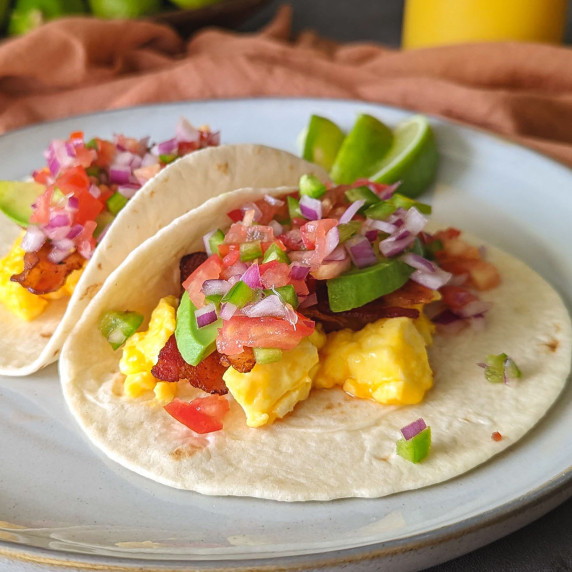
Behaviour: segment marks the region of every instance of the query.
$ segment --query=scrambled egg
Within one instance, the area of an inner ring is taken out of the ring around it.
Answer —
[[[119,366],[120,372],[125,375],[124,390],[126,396],[132,398],[138,397],[149,391],[154,391],[156,398],[161,401],[169,402],[176,396],[177,383],[159,381],[151,374],[151,370],[157,361],[159,353],[175,330],[176,322],[176,312],[178,300],[173,296],[162,298],[152,313],[147,331],[136,333],[128,339],[123,348],[123,353]]]
[[[68,276],[64,285],[58,291],[44,295],[36,295],[31,293],[16,282],[11,282],[10,277],[23,271],[24,267],[23,259],[26,252],[21,248],[21,235],[14,243],[11,249],[5,257],[0,260],[0,302],[5,305],[7,309],[20,318],[27,321],[31,321],[43,313],[48,305],[49,301],[72,295],[83,269],[75,270]]]
[[[327,388],[339,385],[348,393],[356,397],[372,399],[383,404],[401,405],[420,403],[426,391],[433,385],[433,378],[426,351],[426,335],[430,340],[431,330],[430,323],[425,318],[415,321],[408,318],[380,319],[366,326],[360,331],[343,330],[329,334],[320,356],[320,365],[314,377],[314,387]]]
[[[317,347],[307,338],[299,343],[293,350],[284,351],[281,361],[265,364],[256,364],[249,373],[240,373],[230,366],[223,376],[229,391],[245,412],[247,417],[247,425],[251,427],[258,427],[271,422],[286,415],[291,412],[297,403],[307,398],[312,386],[312,373],[319,360]]]

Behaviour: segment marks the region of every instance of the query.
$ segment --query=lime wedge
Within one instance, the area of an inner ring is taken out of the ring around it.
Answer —
[[[378,172],[380,162],[387,154],[393,143],[393,133],[388,127],[377,119],[367,114],[360,114],[351,130],[343,141],[331,170],[330,175],[337,184],[352,183],[359,178],[368,177]]]
[[[33,182],[11,181],[0,181],[0,210],[10,219],[22,226],[27,226],[32,212],[32,205],[40,194],[44,193],[45,188],[43,185]]]
[[[377,171],[369,176],[373,181],[384,183],[392,183],[402,181],[398,192],[411,198],[417,197],[434,181],[437,171],[439,160],[434,134],[426,117],[418,115],[411,118],[399,124],[394,132],[393,145],[378,167]]]
[[[10,18],[8,30],[11,35],[19,35],[24,34],[38,27],[46,22],[59,17],[71,14],[78,14],[85,13],[86,9],[83,0],[16,0]]]
[[[88,0],[92,13],[99,18],[127,18],[136,18],[156,13],[161,10],[161,0]]]
[[[320,166],[329,171],[333,164],[339,149],[344,139],[344,133],[335,123],[328,119],[317,115],[312,115],[307,127],[301,135],[302,143],[301,145],[303,158]]]

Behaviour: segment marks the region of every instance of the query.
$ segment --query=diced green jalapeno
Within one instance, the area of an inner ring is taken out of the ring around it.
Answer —
[[[99,326],[100,331],[110,344],[115,351],[126,342],[125,341],[135,333],[143,321],[143,316],[139,313],[127,311],[123,312],[117,312],[113,311],[105,314],[100,321]]]
[[[293,285],[289,284],[288,285],[272,288],[274,289],[265,289],[263,294],[268,295],[277,294],[281,298],[283,302],[290,304],[293,308],[297,308],[299,304],[298,297],[295,290]]]
[[[360,200],[365,200],[365,203],[363,207],[361,207],[360,212],[371,206],[381,202],[378,196],[366,186],[361,186],[356,188],[350,189],[345,192],[345,196],[348,201],[353,202]]]
[[[86,174],[89,176],[100,178],[98,177],[102,174],[103,170],[101,167],[93,166],[91,166],[86,168]]]
[[[430,205],[422,203],[399,193],[394,193],[389,201],[393,204],[398,208],[402,208],[406,210],[410,208],[414,207],[420,212],[424,214],[431,214],[432,208]]]
[[[427,427],[409,440],[403,438],[397,441],[397,454],[409,461],[413,463],[417,463],[423,460],[429,453],[431,445],[431,427]]]
[[[96,139],[94,138],[93,138],[89,140],[89,141],[85,143],[85,147],[90,149],[94,149],[97,150],[98,148],[98,143]]]
[[[269,246],[264,255],[263,259],[263,263],[274,261],[274,260],[288,264],[291,262],[286,252],[281,249],[275,242]]]
[[[222,294],[210,294],[212,295],[205,296],[205,300],[209,302],[214,304],[217,310],[219,309],[223,296]]]
[[[260,241],[251,241],[240,244],[239,250],[240,252],[240,260],[244,262],[251,261],[256,259],[262,256],[262,249]]]
[[[238,281],[221,299],[222,303],[228,302],[240,308],[252,301],[255,297],[255,291],[242,281]]]
[[[374,205],[367,208],[365,212],[365,215],[370,218],[378,220],[384,220],[386,219],[397,210],[397,207],[389,201],[381,201]]]
[[[485,368],[484,369],[485,379],[491,383],[504,383],[511,379],[516,379],[521,377],[522,373],[514,361],[505,353],[502,353],[497,355],[494,354],[488,355],[483,364],[478,364]]]
[[[349,221],[351,222],[339,224],[337,228],[339,233],[339,242],[343,243],[353,236],[357,234],[360,230],[362,225],[362,221]]]
[[[106,202],[107,208],[113,215],[117,215],[126,205],[128,201],[127,197],[116,191]]]
[[[112,223],[115,217],[110,211],[104,210],[96,217],[95,221],[97,226],[93,234],[94,238],[98,238],[101,234],[107,227],[108,225]]]
[[[424,245],[425,257],[429,259],[434,259],[437,252],[443,250],[443,242],[439,239],[434,239]]]
[[[282,359],[283,354],[281,349],[267,348],[253,348],[254,356],[257,363],[262,364],[266,364],[276,362]]]
[[[309,174],[305,174],[300,177],[299,183],[299,189],[300,195],[305,195],[317,199],[321,198],[326,192],[326,186],[321,182],[319,178],[314,175]]]
[[[209,246],[212,254],[219,254],[218,246],[224,242],[225,235],[223,231],[219,229],[209,238]]]
[[[174,161],[179,156],[176,154],[160,154],[159,157],[160,161],[165,164],[168,164]]]
[[[299,204],[299,201],[293,197],[287,196],[287,202],[289,215],[291,220],[295,218],[303,218],[302,215]]]

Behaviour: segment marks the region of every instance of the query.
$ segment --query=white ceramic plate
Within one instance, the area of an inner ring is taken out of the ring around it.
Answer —
[[[374,500],[353,499],[324,503],[285,504],[244,498],[210,497],[170,489],[137,476],[107,460],[87,442],[66,409],[58,385],[57,368],[53,366],[27,379],[0,378],[0,555],[12,570],[27,569],[34,561],[80,569],[98,565],[105,569],[210,567],[281,566],[337,568],[351,560],[353,568],[404,570],[425,567],[471,550],[536,518],[572,494],[572,439],[572,388],[570,383],[550,413],[520,442],[481,467],[444,484]],[[480,132],[434,119],[442,160],[438,183],[429,197],[440,220],[448,220],[520,257],[552,283],[572,307],[571,171],[531,151]],[[296,138],[312,113],[328,116],[348,130],[358,112],[368,112],[393,125],[408,115],[403,111],[364,103],[324,100],[261,99],[159,105],[84,116],[22,129],[0,138],[0,179],[23,178],[42,163],[42,152],[50,140],[82,128],[88,137],[119,132],[137,136],[151,135],[155,141],[170,136],[180,115],[221,130],[224,143],[250,142],[267,144],[296,152]]]

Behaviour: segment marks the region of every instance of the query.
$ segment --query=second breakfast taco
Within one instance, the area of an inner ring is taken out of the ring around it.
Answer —
[[[285,501],[326,500],[343,497],[376,497],[441,482],[481,464],[517,441],[540,420],[564,387],[570,370],[572,331],[567,309],[554,289],[524,263],[451,227],[430,226],[430,207],[400,195],[394,188],[365,181],[331,188],[312,177],[302,177],[299,188],[241,189],[215,198],[171,223],[132,253],[99,292],[62,351],[60,372],[65,398],[79,424],[93,442],[111,458],[134,471],[169,486],[217,495],[241,495]]]

